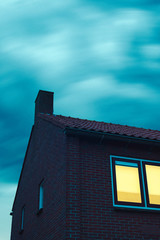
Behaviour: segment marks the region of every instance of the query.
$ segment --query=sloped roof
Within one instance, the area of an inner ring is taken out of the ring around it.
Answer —
[[[160,140],[160,131],[156,130],[133,127],[125,125],[115,124],[89,120],[76,118],[63,116],[61,115],[54,115],[40,114],[39,116],[44,119],[49,121],[63,128],[70,127],[68,128],[73,128],[81,130],[86,130],[91,131],[108,133],[122,135],[131,137],[147,139],[156,140]]]

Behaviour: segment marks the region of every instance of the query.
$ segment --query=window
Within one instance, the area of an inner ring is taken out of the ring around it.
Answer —
[[[160,164],[154,163],[156,164],[153,164],[150,162],[146,163],[143,163],[144,176],[146,180],[145,182],[146,194],[146,198],[148,207],[153,207],[160,208]]]
[[[21,211],[21,220],[20,231],[21,233],[24,229],[24,219],[25,207],[23,207]]]
[[[160,210],[160,186],[160,171],[160,163],[153,161],[137,159],[119,157],[115,156],[111,156],[111,167],[112,179],[113,205],[116,207],[121,207],[138,208],[143,209]]]
[[[39,186],[39,211],[43,209],[43,205],[44,195],[44,189],[43,184],[44,186],[43,182],[45,181],[42,181]]]

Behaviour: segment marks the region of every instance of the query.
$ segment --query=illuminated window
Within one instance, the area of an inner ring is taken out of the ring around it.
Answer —
[[[42,181],[39,186],[39,210],[42,210],[43,208],[44,192],[44,190],[43,181]]]
[[[121,162],[116,162],[115,167],[116,178],[117,194],[117,199],[118,201],[127,202],[133,202],[140,203],[142,202],[140,189],[140,185],[138,168],[138,164],[134,164],[134,166],[129,166],[123,165],[125,163]],[[129,165],[129,163],[127,164]]]
[[[123,161],[114,159],[113,162],[113,174],[114,192],[115,202],[116,204],[136,206],[143,206],[144,204],[141,175],[140,167],[139,162],[135,161]]]
[[[146,194],[147,202],[148,206],[155,207],[160,207],[160,165],[154,165],[150,163],[144,163],[144,173],[146,180]]]
[[[113,205],[116,207],[124,207],[146,209],[156,210],[160,209],[160,163],[154,161],[137,159],[126,158],[111,156],[111,164],[112,178],[113,200]]]

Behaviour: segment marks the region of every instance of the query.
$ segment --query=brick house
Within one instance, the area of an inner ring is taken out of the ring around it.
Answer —
[[[53,93],[40,90],[35,102],[35,121],[31,133],[19,181],[12,211],[12,223],[11,240],[68,240],[77,240],[81,239],[90,240],[113,239],[117,240],[130,239],[160,239],[160,131],[151,130],[108,123],[86,120],[58,115],[53,114]]]

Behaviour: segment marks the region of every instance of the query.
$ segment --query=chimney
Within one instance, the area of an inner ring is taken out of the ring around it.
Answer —
[[[39,91],[37,97],[35,101],[35,122],[38,114],[38,113],[53,114],[53,98],[54,94],[55,93],[46,91],[40,90]]]

